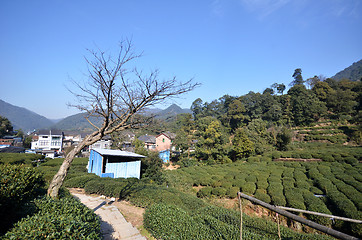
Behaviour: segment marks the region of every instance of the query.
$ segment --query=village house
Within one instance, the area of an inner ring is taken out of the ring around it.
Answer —
[[[39,130],[33,137],[31,145],[31,149],[35,149],[34,150],[38,149],[45,150],[52,150],[56,152],[61,152],[62,150],[63,142],[64,138],[64,134],[61,130]]]
[[[176,134],[169,132],[162,132],[162,133],[156,136],[156,151],[158,151],[171,150],[173,141],[176,136]]]
[[[89,146],[88,151],[91,151],[93,149],[111,149],[112,141],[110,136],[108,135],[106,136],[105,136],[100,140],[93,144]]]
[[[144,142],[145,146],[145,148],[149,150],[156,151],[156,137],[152,135],[146,135],[148,134],[144,135],[143,135],[137,138],[141,141]]]

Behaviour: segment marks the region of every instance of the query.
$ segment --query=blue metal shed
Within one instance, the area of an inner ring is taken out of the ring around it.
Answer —
[[[92,149],[90,153],[88,165],[88,173],[94,173],[100,177],[123,178],[140,178],[141,165],[141,161],[140,159],[145,157],[145,156],[130,152],[118,150],[100,149]]]

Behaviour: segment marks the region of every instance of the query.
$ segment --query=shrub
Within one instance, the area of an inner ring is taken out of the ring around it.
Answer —
[[[243,193],[251,195],[253,195],[256,190],[256,186],[254,182],[246,182],[242,187],[242,189],[241,187]]]
[[[98,218],[95,213],[76,200],[72,197],[68,198],[64,198],[57,200],[46,198],[34,201],[39,210],[36,214],[23,219],[15,225],[15,227],[5,235],[5,238],[10,239],[101,239],[100,232],[100,224]]]
[[[345,162],[352,165],[356,165],[358,162],[358,160],[352,156],[348,156],[350,157],[345,157],[344,160]]]
[[[333,162],[334,160],[333,156],[330,154],[322,154],[321,157],[322,160],[328,162]]]
[[[249,157],[247,160],[247,162],[253,163],[254,162],[260,162],[260,158],[257,156],[251,156],[253,157]]]
[[[76,177],[74,177],[65,181],[64,184],[65,187],[78,188],[84,188],[87,182],[91,181],[92,180],[99,179],[100,177],[94,174],[85,174],[87,175],[83,175]]]
[[[304,204],[304,201],[303,196],[299,191],[295,191],[298,189],[288,188],[284,191],[285,196],[288,206],[292,207],[293,208],[301,209],[305,210],[306,208]]]
[[[232,187],[228,189],[227,188],[226,196],[230,198],[236,198],[237,196],[237,194],[240,190],[240,188],[236,187]]]
[[[152,233],[153,236],[158,239],[205,239],[204,236],[207,235],[207,230],[200,221],[196,221],[193,217],[184,210],[176,206],[169,205],[163,204],[155,204],[146,210],[144,217],[144,225],[147,230]]]
[[[277,159],[281,158],[281,153],[279,152],[272,152],[271,156],[273,160],[274,159]]]
[[[211,192],[212,194],[218,196],[222,197],[225,196],[225,195],[227,191],[228,190],[222,187],[215,187],[217,188],[213,188]]]
[[[31,166],[36,166],[37,164],[37,160],[41,160],[45,158],[45,156],[37,154],[16,153],[0,153],[0,164],[25,164]]]
[[[224,188],[228,189],[232,187],[232,183],[226,180],[222,180],[221,183],[221,185],[220,186]]]
[[[199,190],[197,193],[197,197],[209,197],[211,196],[211,192],[213,188],[211,187],[204,187],[200,189]]]
[[[43,189],[45,183],[41,174],[33,168],[22,165],[12,165],[6,164],[4,165],[0,165],[0,232],[4,232],[15,222],[22,216],[21,210],[23,204],[41,193]]]
[[[271,198],[270,197],[266,192],[266,191],[261,189],[257,189],[254,196],[256,198],[267,203],[270,203],[271,202]]]
[[[311,159],[312,157],[313,156],[309,153],[301,152],[300,154],[300,158],[307,159]]]

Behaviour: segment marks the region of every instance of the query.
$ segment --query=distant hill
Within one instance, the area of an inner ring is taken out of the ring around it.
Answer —
[[[359,61],[354,63],[350,66],[339,72],[334,76],[332,78],[336,80],[348,79],[352,81],[357,81],[362,79],[362,60]]]
[[[176,104],[172,104],[172,105],[165,109],[157,113],[156,114],[156,118],[161,119],[167,119],[171,117],[173,117],[179,114],[187,113],[191,113],[193,112],[189,109],[183,109],[177,105]]]
[[[79,113],[81,114],[76,114],[63,119],[54,125],[53,124],[52,128],[59,129],[66,131],[79,131],[88,132],[94,130],[87,120],[84,117],[84,113]],[[161,119],[167,119],[181,113],[191,113],[191,110],[187,109],[183,109],[178,106],[175,104],[172,105],[166,109],[162,110],[157,108],[153,109],[146,109],[143,114],[150,115],[155,115],[156,118]],[[91,117],[92,124],[93,122],[96,126],[100,126],[102,123],[102,119],[92,118]]]
[[[52,128],[59,129],[66,131],[91,131],[95,129],[91,126],[91,124],[85,119],[85,115],[84,113],[80,113],[78,114],[72,115],[61,120],[54,125],[53,124]],[[98,119],[94,117],[90,119],[96,126],[100,126],[102,123],[101,119]]]
[[[35,129],[47,128],[54,124],[53,123],[53,122],[45,117],[35,113],[25,108],[20,107],[12,105],[2,100],[0,100],[0,115],[5,117],[9,119],[14,129],[21,129],[24,131],[31,131]]]

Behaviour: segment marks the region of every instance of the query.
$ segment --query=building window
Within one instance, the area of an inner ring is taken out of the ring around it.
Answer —
[[[165,141],[164,137],[162,141],[165,142]]]

